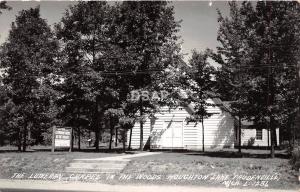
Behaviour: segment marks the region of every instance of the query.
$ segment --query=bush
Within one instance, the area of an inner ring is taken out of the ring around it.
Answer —
[[[292,157],[291,162],[294,168],[294,169],[299,170],[300,166],[300,146],[297,146],[296,148],[295,146],[292,152]]]
[[[43,144],[46,145],[51,145],[52,143],[52,129],[48,129],[47,132],[42,133],[43,139]]]

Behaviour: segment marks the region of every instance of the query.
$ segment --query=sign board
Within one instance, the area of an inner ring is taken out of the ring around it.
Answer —
[[[53,129],[52,142],[52,150],[53,152],[55,148],[70,148],[71,151],[71,145],[72,139],[71,134],[72,136],[72,128],[68,127],[55,127],[54,125]]]

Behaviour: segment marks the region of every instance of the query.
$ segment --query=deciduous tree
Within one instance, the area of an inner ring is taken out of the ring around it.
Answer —
[[[38,7],[22,11],[16,16],[16,21],[12,23],[12,27],[9,33],[8,40],[4,43],[1,61],[1,66],[5,68],[5,75],[3,79],[3,83],[7,87],[8,91],[9,102],[6,104],[7,114],[12,114],[15,118],[7,118],[7,125],[16,131],[15,132],[19,150],[21,150],[21,142],[24,152],[30,139],[38,140],[41,135],[42,130],[46,128],[48,123],[51,121],[48,117],[47,113],[50,106],[53,93],[51,88],[52,74],[55,70],[54,64],[57,52],[57,43],[54,38],[50,28],[46,21],[40,17],[40,9]]]
[[[187,93],[188,97],[186,99],[188,104],[192,103],[194,110],[192,116],[186,120],[194,122],[201,122],[202,126],[202,150],[204,153],[205,147],[205,135],[204,120],[214,114],[208,112],[208,107],[213,106],[213,103],[209,102],[209,99],[213,99],[216,97],[214,89],[214,68],[207,61],[209,54],[208,49],[205,53],[200,53],[194,50],[193,50],[191,58],[189,61],[189,65],[192,66],[187,70],[188,82],[187,80],[188,86]]]
[[[243,109],[239,107],[248,120],[254,121],[257,126],[262,125],[260,128],[267,128],[271,134],[271,157],[275,156],[276,132],[276,128],[284,129],[283,122],[287,122],[287,117],[294,117],[297,110],[295,106],[298,106],[299,96],[298,92],[294,85],[297,74],[296,65],[299,52],[299,18],[295,15],[299,14],[299,3],[295,2],[257,2],[255,9],[250,2],[243,2],[240,8],[234,3],[230,3],[230,18],[222,19],[219,35],[219,41],[223,44],[218,50],[219,54],[226,58],[225,63],[220,59],[223,68],[227,63],[235,68],[237,64],[241,65],[238,71],[242,74],[246,74],[240,83],[246,82],[247,93],[247,96],[241,100],[240,104],[245,104],[249,105]],[[227,73],[224,77],[231,83],[230,79],[234,78],[234,74]],[[291,98],[294,102],[294,108],[286,104],[291,102]],[[223,27],[225,23],[228,27]],[[221,71],[226,73],[226,70]]]

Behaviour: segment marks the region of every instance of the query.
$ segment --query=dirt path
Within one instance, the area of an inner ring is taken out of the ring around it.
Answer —
[[[129,161],[130,162],[132,158],[148,156],[160,154],[161,153],[148,152],[144,152],[146,153],[131,154],[123,155],[108,157],[95,158],[79,159],[73,159],[65,169],[66,172],[73,173],[95,173],[112,174],[116,174],[120,173],[127,165]]]
[[[161,152],[142,152],[144,153],[130,154],[117,156],[107,157],[96,158],[80,159],[73,159],[76,160],[105,160],[109,161],[120,160],[120,161],[122,160],[127,161],[131,159],[131,158],[140,157],[155,155],[161,154]]]

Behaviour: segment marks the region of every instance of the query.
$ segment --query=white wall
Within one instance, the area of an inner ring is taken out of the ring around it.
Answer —
[[[241,140],[242,146],[268,146],[268,133],[267,129],[263,129],[262,132],[262,140],[258,140],[254,138],[256,138],[256,129],[243,129],[242,131],[242,135]],[[277,143],[279,146],[279,129],[276,129]],[[269,145],[271,145],[271,141],[270,132],[269,135]]]
[[[202,149],[202,127],[201,122],[196,123],[192,122],[188,123],[186,122],[186,118],[190,116],[186,109],[182,107],[169,111],[168,107],[163,107],[161,110],[162,112],[155,115],[156,118],[151,120],[148,118],[144,125],[144,138],[143,140],[145,144],[151,135],[151,148],[163,148],[162,137],[165,131],[164,123],[167,121],[181,121],[183,125],[183,149]],[[219,107],[210,106],[208,109],[208,113],[214,113],[212,116],[204,120],[205,146],[206,149],[211,149],[227,147],[234,147],[234,121],[230,114],[221,110]],[[139,148],[139,144],[140,130],[139,123],[136,123],[133,129],[132,140],[131,144],[132,148]],[[212,99],[207,101],[213,103]],[[128,140],[129,138],[129,132],[128,134]]]

